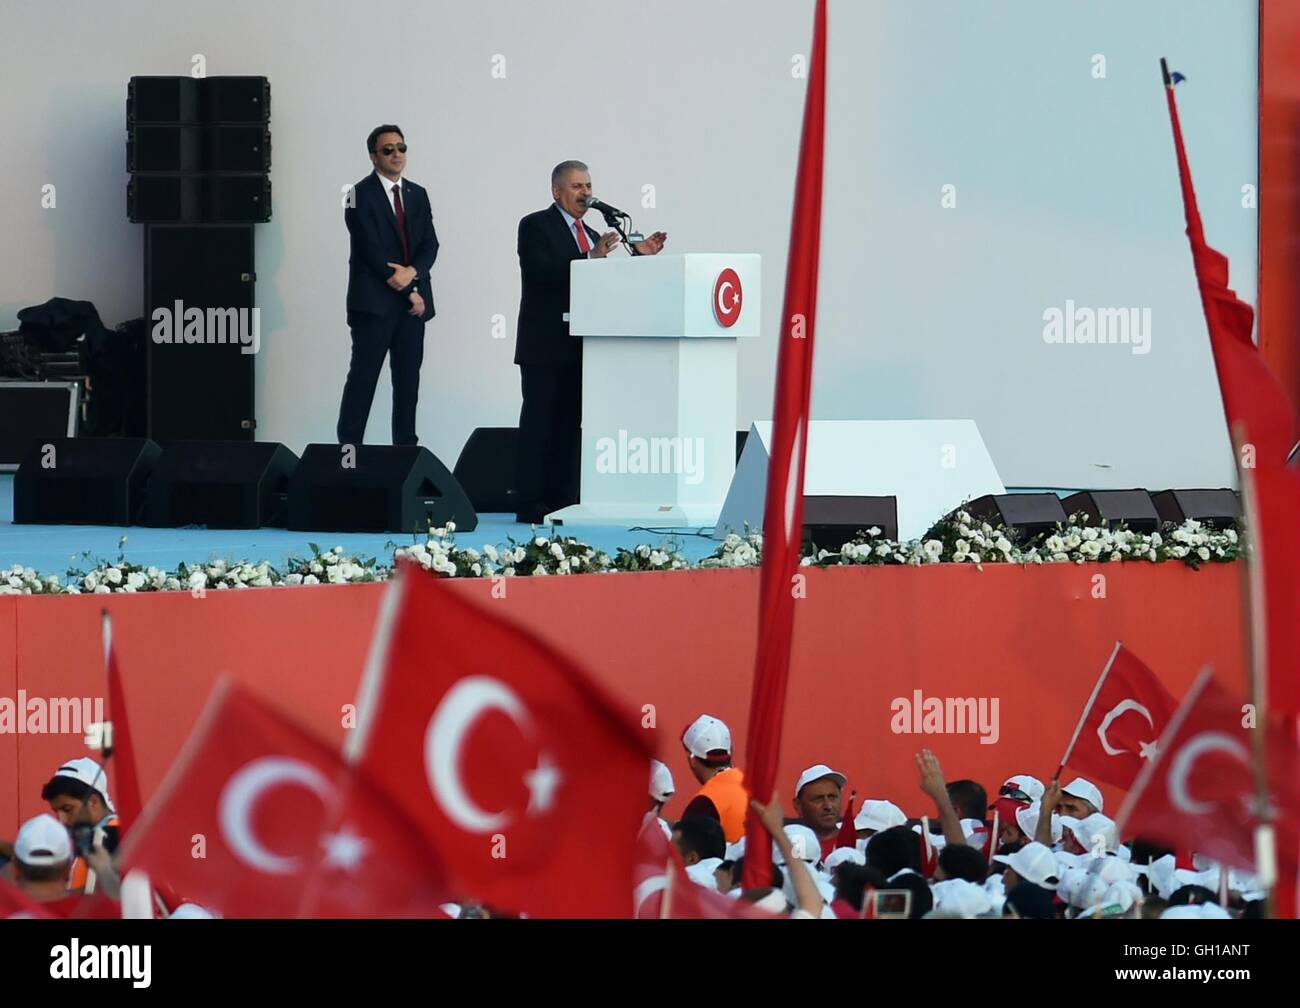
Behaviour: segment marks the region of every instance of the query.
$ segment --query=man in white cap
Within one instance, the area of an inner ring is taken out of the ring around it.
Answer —
[[[854,821],[858,850],[865,853],[867,842],[873,835],[893,827],[906,824],[907,816],[896,804],[885,800],[867,799],[863,804]]]
[[[675,785],[669,768],[658,759],[652,759],[649,787],[650,802],[647,817],[653,817],[666,837],[671,837],[671,826],[661,815],[662,808],[672,797],[675,792]]]
[[[746,814],[749,806],[749,797],[744,785],[742,772],[731,765],[731,734],[725,723],[705,713],[695,720],[683,733],[682,740],[692,774],[702,786],[683,811],[682,818],[698,815],[710,816],[721,822],[727,843],[735,843],[744,835]]]
[[[1057,781],[1053,781],[1047,792],[1045,803],[1050,805],[1054,797],[1056,810],[1060,815],[1082,820],[1089,816],[1103,811],[1103,798],[1099,789],[1092,783],[1081,777],[1077,777],[1062,788]]]
[[[1021,918],[1050,919],[1055,917],[1055,893],[1060,880],[1056,858],[1048,847],[1036,842],[1032,842],[1008,855],[995,855],[993,861],[1007,866],[1002,874],[1003,886],[1007,898],[1006,907]]]
[[[82,757],[63,763],[42,789],[41,795],[61,823],[75,835],[86,834],[78,844],[78,856],[74,858],[68,875],[67,888],[72,891],[94,892],[96,884],[96,872],[83,855],[98,847],[110,856],[117,850],[119,823],[109,796],[105,769],[93,759]],[[102,859],[95,869],[107,867],[107,859]]]
[[[794,809],[798,817],[792,821],[806,826],[816,835],[820,849],[818,861],[823,861],[835,849],[840,829],[842,790],[848,778],[824,764],[817,764],[803,771],[797,780],[794,792]]]
[[[43,905],[43,909],[56,916],[63,917],[71,916],[82,903],[81,893],[69,894],[67,884],[69,866],[73,856],[72,844],[67,829],[50,814],[43,814],[24,822],[14,843],[14,875],[17,886],[29,900]]]

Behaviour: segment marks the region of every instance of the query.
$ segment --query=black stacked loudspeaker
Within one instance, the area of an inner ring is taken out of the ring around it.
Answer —
[[[1067,516],[1081,513],[1083,524],[1093,526],[1115,527],[1122,522],[1132,531],[1147,534],[1156,531],[1160,523],[1160,517],[1148,492],[1144,489],[1106,490],[1083,491],[1067,496],[1061,503]]]
[[[154,468],[148,491],[144,523],[156,527],[202,525],[211,528],[254,528],[286,525],[289,483],[299,458],[281,443],[228,441],[177,442],[163,451]]]
[[[184,440],[253,440],[255,436],[253,357],[260,346],[260,320],[255,302],[254,224],[270,220],[270,88],[266,77],[136,77],[128,83],[127,116],[128,217],[146,225],[144,301],[147,337],[147,431],[161,445]]]
[[[313,444],[306,447],[290,481],[288,529],[308,531],[381,531],[416,533],[454,521],[458,531],[471,531],[478,525],[475,510],[455,476],[427,449],[420,446],[401,446]]]
[[[144,511],[146,485],[162,452],[158,445],[146,438],[55,438],[46,442],[34,441],[14,476],[14,523],[57,524],[87,524],[124,526],[136,524]]]

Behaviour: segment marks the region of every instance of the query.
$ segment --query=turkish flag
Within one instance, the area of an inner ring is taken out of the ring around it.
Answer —
[[[794,579],[799,569],[802,535],[804,470],[810,410],[822,205],[827,33],[825,0],[818,0],[814,14],[813,35],[802,127],[777,362],[771,454],[765,497],[757,647],[744,766],[749,793],[764,803],[771,800],[780,753],[794,622]],[[770,878],[771,846],[757,814],[751,808],[747,818],[744,886],[754,889]]]
[[[1122,644],[1117,644],[1111,660],[1101,674],[1076,729],[1076,740],[1062,761],[1091,779],[1097,779],[1126,790],[1132,787],[1145,762],[1155,754],[1157,742],[1177,706],[1176,701],[1147,666]]]
[[[1260,823],[1252,756],[1253,737],[1247,708],[1214,680],[1208,669],[1200,675],[1159,741],[1158,752],[1138,777],[1115,822],[1121,836],[1134,836],[1175,848],[1186,848],[1232,866],[1255,869],[1255,828]],[[1297,772],[1296,756],[1285,731],[1272,724],[1265,729],[1266,763],[1272,800],[1279,784],[1294,782]],[[1275,822],[1281,868],[1289,864],[1294,873],[1294,857],[1286,853],[1296,849],[1296,819],[1285,815]]]
[[[56,916],[43,909],[42,905],[32,900],[15,885],[0,875],[0,919],[29,918],[50,918]]]
[[[636,837],[646,808],[645,777],[654,735],[620,710],[572,662],[529,633],[511,625],[413,564],[404,563],[388,592],[358,704],[358,724],[349,741],[349,756],[402,808],[447,867],[459,898],[474,898],[496,909],[546,917],[626,917],[631,916]]]
[[[102,630],[109,704],[109,719],[112,725],[110,751],[115,773],[114,790],[120,837],[124,837],[129,829],[139,818],[143,804],[136,765],[133,743],[128,721],[122,679],[111,635],[111,617],[105,610],[102,614]]]
[[[728,919],[755,918],[770,919],[774,916],[757,909],[751,904],[697,884],[687,875],[679,852],[668,840],[652,816],[647,816],[637,840],[637,866],[635,871],[634,916],[639,919]]]
[[[306,901],[317,916],[432,916],[448,897],[432,853],[417,842],[408,824],[393,821],[393,809],[373,798],[363,804],[366,788],[343,763],[340,755],[244,688],[221,681],[176,762],[122,847],[123,874],[136,867],[224,917],[289,917],[298,914]],[[307,891],[308,871],[319,862],[312,893]]]

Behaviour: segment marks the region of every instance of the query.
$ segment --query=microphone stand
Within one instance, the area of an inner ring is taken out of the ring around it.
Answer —
[[[637,256],[641,255],[630,240],[621,221],[627,221],[630,227],[630,218],[627,214],[620,215],[605,211],[601,211],[607,226],[612,227],[619,235],[623,244],[631,256]]]

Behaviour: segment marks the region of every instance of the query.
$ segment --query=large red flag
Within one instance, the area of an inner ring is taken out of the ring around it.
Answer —
[[[51,918],[55,915],[47,911],[42,905],[31,899],[20,889],[6,878],[0,875],[0,919],[29,918]]]
[[[765,803],[772,797],[780,751],[794,617],[794,578],[798,570],[802,539],[804,462],[809,418],[819,256],[823,167],[826,45],[826,0],[817,0],[795,192],[784,301],[779,338],[772,447],[765,502],[759,613],[759,636],[748,726],[745,771],[749,793]],[[743,886],[753,888],[770,878],[771,848],[756,812],[749,811]]]
[[[654,735],[621,711],[572,662],[529,633],[464,599],[460,591],[411,564],[403,564],[387,595],[358,703],[358,721],[347,752],[405,810],[447,865],[459,897],[477,899],[493,908],[539,916],[631,917],[636,837],[645,811],[645,777]]]
[[[184,897],[227,917],[289,917],[301,912],[309,868],[323,856],[323,865],[310,910],[317,916],[436,916],[438,905],[449,898],[434,855],[418,843],[414,830],[386,802],[372,801],[363,808],[355,801],[340,815],[340,792],[361,792],[339,754],[244,689],[224,680],[219,684],[176,762],[122,848],[123,873],[139,867],[155,880],[172,884]]]
[[[1147,666],[1119,641],[1084,710],[1072,740],[1061,762],[1087,775],[1126,790],[1131,788],[1145,761],[1155,755],[1157,741],[1177,706],[1176,701]]]
[[[1251,753],[1252,739],[1248,708],[1215,681],[1208,669],[1202,672],[1161,736],[1155,757],[1148,761],[1125,800],[1115,823],[1121,836],[1136,836],[1172,847],[1187,848],[1218,861],[1250,869],[1255,867],[1255,830],[1260,821]],[[1275,725],[1266,727],[1272,800],[1279,785],[1295,780],[1297,765],[1287,734]],[[1294,848],[1297,827],[1294,817],[1284,816],[1276,823],[1281,850]],[[1281,858],[1294,871],[1294,861]]]
[[[109,706],[108,718],[112,726],[108,745],[112,747],[105,753],[106,759],[111,758],[114,772],[114,793],[116,797],[116,811],[119,821],[119,835],[124,836],[129,828],[139,819],[142,807],[142,801],[133,745],[129,727],[122,680],[112,639],[111,618],[107,611],[102,611],[103,648],[105,660]]]
[[[1191,248],[1226,417],[1239,472],[1253,554],[1249,557],[1253,699],[1278,713],[1295,750],[1300,704],[1300,623],[1294,616],[1300,609],[1300,474],[1284,464],[1294,442],[1294,406],[1258,351],[1252,338],[1253,310],[1228,287],[1228,260],[1206,243],[1185,150],[1171,75],[1161,60]],[[1283,876],[1277,891],[1279,916],[1296,916],[1298,878]],[[1285,818],[1300,815],[1300,780],[1278,793],[1279,811]],[[1285,863],[1300,864],[1300,852],[1281,850]]]

